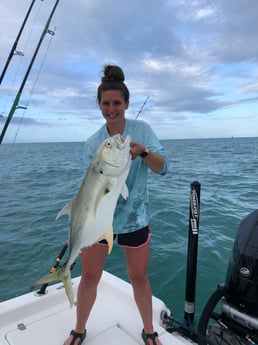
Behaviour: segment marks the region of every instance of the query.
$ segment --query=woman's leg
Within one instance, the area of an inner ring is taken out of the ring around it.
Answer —
[[[106,256],[108,251],[108,246],[104,245],[97,244],[90,247],[84,249],[81,255],[82,270],[82,274],[80,283],[78,288],[77,297],[77,316],[76,325],[74,330],[79,333],[83,333],[86,327],[86,323],[90,314],[90,313],[95,301],[97,292],[97,287],[100,280],[102,274]],[[64,345],[70,345],[72,339],[71,335],[64,343]],[[75,345],[78,345],[79,339],[75,341]]]
[[[134,293],[134,297],[140,313],[143,322],[143,326],[145,333],[153,333],[154,331],[153,327],[152,312],[152,293],[147,271],[148,267],[149,255],[149,247],[150,245],[148,240],[145,245],[136,248],[124,247],[128,270],[128,274],[133,288]],[[161,345],[161,342],[156,338],[157,345]],[[149,342],[152,345],[151,339]]]

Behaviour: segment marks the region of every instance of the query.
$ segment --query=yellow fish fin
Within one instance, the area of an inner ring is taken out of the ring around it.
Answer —
[[[100,240],[101,240],[105,239],[108,243],[108,254],[110,254],[112,250],[113,246],[113,229],[112,225],[110,225],[107,230],[101,238]]]

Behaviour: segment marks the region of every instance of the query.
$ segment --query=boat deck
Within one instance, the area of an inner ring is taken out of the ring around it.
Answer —
[[[46,295],[40,297],[36,296],[34,292],[18,297],[0,303],[0,345],[24,345],[37,344],[62,345],[69,334],[70,330],[74,328],[76,307],[70,308],[69,303],[64,290],[63,285],[60,283],[49,287]],[[110,344],[115,345],[132,345],[143,344],[141,337],[142,324],[132,293],[131,285],[124,281],[104,271],[98,290],[98,296],[87,325],[88,330],[86,339],[84,343],[90,345]],[[162,310],[169,311],[161,300],[153,297],[153,313],[155,329],[158,332],[163,345],[175,345],[190,344],[189,341],[181,337],[168,333],[162,326],[160,319],[160,314]],[[73,279],[74,290],[76,291],[80,278],[78,277]]]

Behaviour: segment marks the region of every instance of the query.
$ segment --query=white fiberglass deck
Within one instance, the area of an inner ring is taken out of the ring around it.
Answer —
[[[62,345],[70,331],[74,327],[76,307],[70,308],[64,289],[61,283],[52,286],[48,288],[48,292],[45,296],[37,297],[34,292],[0,303],[0,344],[3,345],[46,345]],[[130,284],[104,271],[98,290],[98,296],[87,325],[88,330],[86,339],[83,343],[91,345],[109,344],[116,345],[132,345],[143,344],[141,337],[142,324],[132,294],[132,290]],[[153,296],[153,310],[155,325],[155,329],[159,334],[163,345],[175,345],[191,343],[184,339],[170,334],[161,326],[160,319],[160,314],[162,310],[167,310],[163,302]],[[74,290],[76,290],[79,282],[79,277],[73,279]]]

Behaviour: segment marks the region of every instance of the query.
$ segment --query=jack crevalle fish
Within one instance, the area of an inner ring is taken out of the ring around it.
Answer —
[[[111,252],[113,244],[113,230],[112,226],[114,213],[119,195],[121,194],[126,200],[128,196],[128,190],[125,182],[128,175],[131,163],[130,144],[130,135],[124,140],[120,134],[118,134],[106,139],[99,147],[83,180],[78,193],[73,200],[64,207],[58,214],[56,219],[65,214],[69,215],[70,225],[70,253],[66,264],[60,269],[40,279],[34,283],[31,289],[39,285],[43,284],[56,280],[62,280],[68,298],[72,307],[74,300],[71,278],[70,268],[83,248],[90,246],[102,239],[106,239],[109,247],[108,252]]]

